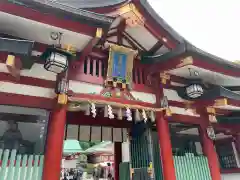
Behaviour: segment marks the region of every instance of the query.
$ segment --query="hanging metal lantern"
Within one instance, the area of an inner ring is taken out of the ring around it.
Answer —
[[[63,78],[59,80],[58,80],[56,84],[55,93],[58,94],[67,94],[69,86],[68,85],[68,80],[64,78]]]
[[[164,96],[161,100],[160,104],[161,108],[168,108],[169,104],[168,106],[168,100],[167,96]]]
[[[202,96],[204,91],[202,86],[199,84],[192,84],[186,87],[186,92],[187,96],[194,99],[199,97]]]
[[[69,63],[69,61],[74,55],[69,52],[59,48],[53,47],[48,47],[44,53],[42,54],[41,58],[45,60],[44,68],[48,71],[55,72],[53,73],[59,74],[64,72],[68,69]]]
[[[67,56],[64,55],[59,53],[53,52],[52,52],[48,58],[47,57],[46,61],[44,65],[44,68],[48,71],[49,71],[59,74],[66,71],[68,67],[68,61]]]

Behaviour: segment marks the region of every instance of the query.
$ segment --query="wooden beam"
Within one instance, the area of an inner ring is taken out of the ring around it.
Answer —
[[[117,33],[117,44],[119,45],[123,45],[123,33],[122,35],[121,31],[118,30]]]
[[[110,40],[106,40],[106,42],[108,42],[112,44],[116,44],[116,42]],[[131,46],[125,45],[120,45],[127,48],[133,48]]]
[[[31,20],[41,23],[46,24],[60,28],[68,30],[90,36],[93,36],[95,31],[96,27],[90,26],[88,24],[84,24],[80,22],[65,18],[58,17],[52,13],[53,14],[49,14],[38,11],[28,7],[11,3],[2,1],[0,3],[0,11],[3,12],[13,15],[17,16]]]
[[[125,30],[126,26],[126,20],[124,19],[122,19],[119,24],[117,28],[117,42],[119,45],[123,45],[123,33],[121,33]]]
[[[141,51],[148,51],[140,44],[131,36],[126,32],[123,32],[124,36],[134,43],[135,44],[141,49],[143,50]]]
[[[173,115],[169,117],[165,117],[165,119],[169,121],[169,123],[173,122],[174,123],[192,124],[199,125],[203,123],[204,122],[202,117],[191,116],[185,115],[175,114],[171,114]]]
[[[155,54],[159,49],[160,48],[164,45],[163,44],[161,41],[159,41],[148,51],[150,55],[151,54]]]
[[[168,40],[165,42],[163,42],[165,46],[172,49],[175,48],[178,43],[174,38],[170,36],[169,32],[168,32],[161,27],[156,21],[156,20],[151,17],[151,16],[141,4],[139,0],[132,0],[133,3],[141,14],[144,16],[145,20],[145,21],[144,25],[147,30],[159,40],[163,40],[163,38],[166,38]]]
[[[133,49],[137,50],[142,51],[138,46],[131,41],[124,35],[122,34],[123,35],[123,39],[127,41],[129,45],[131,45]]]
[[[97,28],[95,37],[90,40],[89,42],[81,52],[80,58],[80,62],[81,61],[85,60],[86,56],[88,56],[92,51],[94,47],[99,41],[101,38],[103,34],[103,29],[101,28]]]
[[[118,31],[116,29],[116,31],[109,33],[108,33],[106,37],[109,38],[115,36],[119,35],[118,34]]]

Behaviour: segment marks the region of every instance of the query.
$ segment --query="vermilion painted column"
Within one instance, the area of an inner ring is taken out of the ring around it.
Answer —
[[[206,128],[208,127],[204,126],[201,126],[200,129],[200,134],[202,137],[203,151],[208,160],[208,163],[212,180],[221,180],[221,175],[220,171],[218,158],[215,149],[213,142],[208,136]]]
[[[46,147],[43,174],[43,180],[59,180],[60,178],[61,165],[64,136],[65,131],[66,115],[67,107],[65,106],[61,106],[63,107],[56,108],[52,114],[51,118],[50,118],[47,137],[46,142]]]
[[[114,180],[119,180],[119,165],[122,161],[122,143],[120,142],[114,142]]]
[[[164,180],[176,180],[175,170],[174,165],[171,142],[169,129],[168,124],[168,122],[163,118],[163,114],[160,112],[158,112],[157,115],[156,124],[158,135],[160,147],[161,157],[163,172]]]

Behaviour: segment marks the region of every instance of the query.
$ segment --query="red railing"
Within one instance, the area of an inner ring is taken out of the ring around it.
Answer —
[[[99,58],[92,56],[87,56],[84,61],[80,62],[75,62],[69,72],[69,79],[79,81],[95,84],[98,84],[103,85],[106,77],[108,60],[107,58]],[[133,90],[137,91],[146,92],[152,92],[152,88],[151,88],[147,79],[146,69],[149,68],[145,65],[141,65],[139,61],[135,61],[133,71]]]
[[[101,59],[91,56],[87,56],[84,61],[80,62],[78,62],[78,61],[73,64],[73,68],[70,69],[69,74],[69,79],[72,80],[81,81],[94,84],[99,84],[103,85],[107,70],[107,59]]]

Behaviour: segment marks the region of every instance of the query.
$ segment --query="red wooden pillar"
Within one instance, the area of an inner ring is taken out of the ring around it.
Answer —
[[[120,142],[114,142],[114,180],[119,180],[119,165],[122,161],[122,143]]]
[[[203,150],[204,153],[208,160],[208,163],[212,180],[219,180],[221,179],[221,175],[220,171],[218,158],[215,149],[213,142],[208,136],[206,126],[201,126],[200,129],[200,134],[202,138]]]
[[[168,124],[168,122],[163,118],[163,114],[160,112],[158,112],[157,115],[156,124],[158,135],[160,147],[161,157],[163,172],[164,180],[176,180],[175,170],[174,165],[171,142],[169,129]]]
[[[64,136],[65,131],[66,115],[67,107],[65,106],[61,106],[63,107],[56,108],[52,114],[49,123],[48,132],[46,142],[46,147],[44,164],[43,175],[43,180],[59,180],[60,178],[61,167],[62,155]]]

